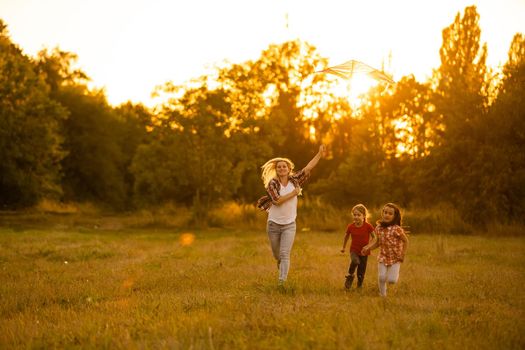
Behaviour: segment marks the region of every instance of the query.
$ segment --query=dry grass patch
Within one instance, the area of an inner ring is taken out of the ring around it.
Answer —
[[[402,265],[399,284],[390,290],[387,300],[377,296],[375,255],[370,258],[363,292],[345,292],[343,288],[344,276],[348,266],[348,257],[339,253],[342,236],[340,232],[298,231],[293,253],[289,284],[283,289],[277,287],[277,272],[264,231],[218,230],[193,231],[183,230],[135,229],[104,230],[83,227],[75,229],[0,229],[0,349],[46,348],[141,349],[147,348],[194,349],[376,349],[409,348],[421,349],[494,348],[517,349],[525,347],[525,302],[521,288],[524,282],[525,240],[519,237],[495,238],[487,236],[412,235],[407,261]]]

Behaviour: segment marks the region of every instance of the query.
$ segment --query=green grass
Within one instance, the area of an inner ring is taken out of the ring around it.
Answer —
[[[0,349],[36,348],[151,349],[165,348],[175,349],[525,349],[525,301],[523,287],[525,280],[525,238],[517,237],[412,235],[406,262],[402,265],[398,285],[390,289],[388,298],[379,298],[377,288],[376,252],[370,257],[364,287],[361,292],[344,292],[343,284],[349,257],[339,253],[342,237],[341,232],[298,232],[292,255],[292,264],[288,284],[283,290],[277,287],[277,272],[264,231],[207,230],[194,232],[196,238],[191,245],[181,245],[182,231],[139,229],[104,230],[85,227],[0,228]]]

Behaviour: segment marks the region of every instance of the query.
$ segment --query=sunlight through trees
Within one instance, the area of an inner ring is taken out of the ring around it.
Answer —
[[[172,202],[194,207],[195,220],[202,220],[211,207],[228,200],[251,203],[264,192],[258,170],[264,161],[277,155],[292,158],[298,167],[303,167],[321,142],[328,144],[329,156],[322,169],[316,169],[308,195],[337,204],[365,202],[371,205],[393,200],[404,206],[432,206],[445,202],[457,208],[468,221],[484,221],[490,215],[502,221],[522,221],[525,213],[524,101],[525,91],[525,37],[517,33],[509,50],[509,58],[502,72],[494,72],[486,66],[487,46],[482,43],[477,10],[471,5],[443,30],[443,41],[440,51],[441,64],[430,81],[419,82],[411,75],[403,77],[394,85],[372,85],[356,104],[356,96],[345,95],[330,77],[313,73],[328,62],[310,44],[297,40],[271,45],[255,60],[218,67],[214,76],[197,77],[185,86],[162,85],[157,90],[161,102],[153,109],[129,103],[114,108],[109,105],[103,91],[87,88],[88,74],[73,68],[77,56],[57,49],[42,51],[36,59],[25,56],[10,38],[5,24],[0,22],[0,149],[1,155],[0,202],[4,208],[32,206],[44,197],[64,201],[86,201],[121,210]]]

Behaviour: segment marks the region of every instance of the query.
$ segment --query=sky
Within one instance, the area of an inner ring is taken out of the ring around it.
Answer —
[[[239,63],[257,58],[270,44],[299,39],[314,45],[321,56],[328,58],[330,65],[336,65],[351,59],[359,60],[378,68],[391,57],[387,70],[397,79],[405,75],[414,74],[418,80],[425,81],[440,64],[439,52],[442,42],[442,30],[453,22],[459,11],[462,15],[466,6],[475,5],[480,15],[481,39],[488,44],[488,64],[494,68],[505,63],[512,38],[518,32],[525,33],[525,0],[341,0],[90,0],[0,0],[0,17],[7,25],[12,40],[27,54],[33,56],[42,49],[55,47],[78,54],[78,65],[92,80],[92,86],[104,88],[111,104],[118,104],[128,100],[152,105],[151,93],[155,87],[169,81],[178,85],[210,72],[214,65],[226,62]]]

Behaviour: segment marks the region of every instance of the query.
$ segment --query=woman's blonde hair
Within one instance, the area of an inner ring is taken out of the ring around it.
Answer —
[[[261,177],[263,181],[265,188],[268,187],[269,182],[274,178],[276,178],[276,169],[277,163],[281,162],[285,162],[290,170],[290,174],[292,174],[294,168],[294,164],[293,163],[290,159],[286,158],[282,158],[278,157],[279,158],[274,158],[268,161],[261,167],[262,171],[262,175]]]
[[[366,207],[362,204],[357,204],[351,209],[351,213],[353,213],[355,209],[364,215],[364,221],[367,222],[368,211]]]

